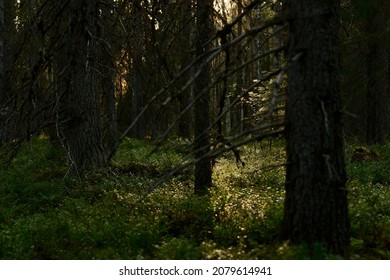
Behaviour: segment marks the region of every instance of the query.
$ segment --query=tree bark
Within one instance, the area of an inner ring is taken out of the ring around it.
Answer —
[[[60,70],[63,76],[64,90],[62,105],[64,112],[61,128],[68,151],[69,163],[72,170],[76,172],[101,168],[106,166],[106,162],[103,149],[100,116],[99,101],[98,80],[96,70],[96,64],[97,50],[96,39],[97,0],[71,0],[69,6],[69,24],[66,32],[66,49],[64,53],[68,63]]]
[[[109,38],[110,44],[103,42],[99,43],[100,49],[101,62],[102,84],[102,99],[104,114],[104,123],[103,138],[106,149],[110,151],[117,145],[118,139],[117,111],[116,108],[115,83],[115,76],[116,72],[114,60],[114,56],[116,53],[118,48],[114,41],[114,39],[110,32],[115,29],[115,25],[109,20],[112,15],[110,7],[105,6],[101,7],[102,12],[101,21],[104,26],[100,34],[104,38]]]
[[[5,51],[6,39],[4,35],[5,27],[5,11],[4,0],[0,0],[0,128],[0,146],[7,141],[8,136],[7,119],[7,110],[5,104],[7,102],[7,98],[6,93],[4,88],[6,75],[5,70]]]
[[[195,157],[198,161],[195,165],[195,194],[205,194],[212,183],[212,172],[211,159],[203,158],[210,150],[210,143],[209,134],[207,130],[210,124],[210,99],[208,87],[210,83],[209,65],[202,65],[204,61],[200,61],[196,66],[196,71],[202,70],[194,85],[194,95],[196,99],[194,106],[195,122]],[[210,47],[208,43],[212,30],[212,15],[213,1],[209,0],[197,0],[196,21],[196,26],[197,26],[195,43],[197,57],[201,57],[208,49]]]
[[[13,1],[7,0],[0,0],[0,146],[12,140],[13,136],[12,133],[13,121],[11,109],[10,99],[12,95],[11,77],[12,71],[12,49],[10,40],[10,36],[15,29],[14,22],[14,8]]]
[[[282,231],[282,237],[289,240],[294,244],[305,244],[312,250],[316,244],[321,244],[331,253],[347,258],[349,245],[349,228],[344,150],[339,99],[340,70],[339,65],[339,39],[338,35],[339,25],[339,0],[289,0],[289,7],[291,16],[290,27],[288,78],[288,96],[286,133],[287,137],[287,162],[285,207]]]
[[[368,65],[367,74],[368,74],[367,103],[367,117],[366,121],[367,129],[366,139],[368,144],[384,143],[386,136],[390,136],[390,110],[389,67],[389,42],[386,28],[389,18],[389,5],[386,1],[380,0],[376,0],[371,14],[367,21],[367,35],[369,36],[367,61]]]
[[[144,75],[143,54],[142,50],[144,49],[143,42],[143,26],[142,22],[143,14],[141,6],[141,0],[136,0],[138,1],[133,1],[133,27],[134,41],[132,49],[132,59],[133,63],[132,68],[132,79],[131,83],[132,103],[132,120],[136,119],[142,109],[144,105],[145,82]],[[144,116],[141,116],[131,132],[131,136],[137,138],[144,138],[145,134],[145,120]]]
[[[186,68],[191,62],[194,56],[189,52],[192,48],[191,44],[191,40],[188,39],[192,37],[192,32],[191,28],[193,22],[192,18],[193,16],[191,4],[191,1],[186,0],[182,0],[181,4],[181,13],[185,15],[186,21],[180,24],[183,24],[183,31],[182,38],[183,38],[181,46],[184,51],[180,54],[180,63],[182,69]],[[179,120],[179,127],[178,132],[179,136],[185,138],[189,139],[191,137],[192,125],[192,110],[188,110]],[[191,87],[189,87],[178,97],[179,101],[180,111],[184,111],[191,101],[192,96]],[[184,75],[182,86],[190,79],[191,73],[190,71],[188,74]]]
[[[103,77],[102,78],[103,98],[104,116],[105,114],[104,123],[105,121],[104,130],[104,140],[106,148],[109,150],[113,149],[117,144],[118,140],[117,114],[116,110],[115,83],[115,71],[112,64],[110,59],[107,54],[103,54],[103,63],[105,63],[102,70]]]

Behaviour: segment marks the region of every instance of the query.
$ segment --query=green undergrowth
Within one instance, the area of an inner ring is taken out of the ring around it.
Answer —
[[[126,139],[115,156],[109,171],[89,173],[82,178],[67,177],[66,156],[58,149],[51,146],[49,140],[35,139],[23,147],[9,168],[0,172],[0,259],[304,259],[308,258],[305,246],[296,247],[279,241],[278,234],[283,213],[285,160],[284,142],[280,140],[255,143],[240,148],[241,158],[245,165],[236,162],[235,156],[229,152],[217,159],[214,164],[213,187],[207,197],[193,196],[193,172],[191,168],[177,172],[171,177],[164,180],[156,187],[156,182],[186,157],[186,144],[184,140],[171,140],[152,153],[154,146],[145,141]],[[369,160],[349,163],[347,169],[349,175],[351,230],[351,257],[357,259],[389,259],[390,233],[390,176],[389,172],[390,144],[370,147],[379,156],[373,161]],[[338,257],[328,255],[319,245],[312,254],[312,258],[325,259]]]
[[[350,198],[351,239],[352,253],[352,257],[359,259],[390,259],[390,141],[385,144],[366,147],[369,152],[375,156],[367,159],[354,162],[350,162],[347,166],[347,170],[349,177],[348,183]],[[359,148],[359,144],[350,147],[351,150]]]

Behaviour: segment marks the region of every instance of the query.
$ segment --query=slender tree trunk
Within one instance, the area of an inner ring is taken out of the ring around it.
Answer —
[[[186,0],[182,0],[181,6],[182,12],[189,19],[183,24],[187,24],[183,28],[183,51],[180,55],[180,60],[181,68],[183,69],[188,66],[191,62],[193,57],[190,53],[192,47],[190,38],[191,38],[192,34],[191,26],[193,14],[192,13],[191,1]],[[192,113],[190,109],[180,118],[179,125],[179,136],[189,139],[191,137],[192,125]],[[192,93],[191,92],[191,87],[187,87],[187,88],[179,97],[179,101],[180,111],[183,111],[187,107],[191,100]],[[191,73],[188,73],[183,80],[183,86],[190,77]]]
[[[239,122],[240,132],[242,132],[248,128],[247,122],[246,119],[248,115],[249,108],[248,107],[248,100],[249,96],[248,94],[244,94],[241,100],[240,105],[240,110],[238,118]],[[237,95],[240,95],[243,89],[244,80],[245,76],[245,72],[243,71],[238,71],[236,75],[236,91]],[[240,19],[237,25],[237,36],[241,36],[243,32],[243,26],[242,19]],[[238,13],[239,16],[242,13],[243,9],[243,5],[242,1],[238,1],[237,3]],[[243,59],[241,54],[238,55],[238,60],[240,64],[243,63],[244,59]],[[236,47],[240,53],[242,47],[240,43],[238,43]],[[260,64],[260,60],[259,60],[259,66]],[[261,73],[261,68],[259,70]]]
[[[132,95],[132,120],[136,119],[142,109],[144,105],[143,98],[144,100],[145,82],[144,75],[143,54],[142,50],[144,50],[143,41],[143,30],[142,19],[143,15],[141,5],[142,0],[133,1],[133,26],[134,42],[132,52],[133,57],[131,89]],[[145,135],[145,119],[143,115],[138,121],[134,128],[131,132],[131,135],[136,138],[143,138]]]
[[[339,59],[339,39],[338,35],[339,25],[339,0],[290,0],[289,8],[292,18],[290,22],[290,47],[289,51],[287,123],[286,127],[287,139],[287,156],[286,193],[282,237],[289,240],[294,244],[307,244],[311,250],[317,243],[322,245],[330,252],[347,258],[349,245],[349,228],[344,150],[339,99],[339,82],[340,78]]]
[[[99,103],[98,79],[96,71],[96,59],[97,55],[96,36],[96,22],[98,10],[97,4],[97,0],[71,0],[69,5],[70,9],[69,20],[67,28],[65,57],[67,58],[67,64],[63,69],[59,69],[64,77],[64,92],[62,106],[64,111],[64,115],[61,127],[65,142],[68,150],[68,154],[72,170],[79,171],[102,168],[106,165],[102,142],[102,138]]]
[[[10,41],[10,35],[12,35],[14,30],[14,3],[10,0],[0,0],[0,146],[12,140],[13,134],[12,130],[13,122],[10,99],[12,95],[11,77],[12,67],[12,49]]]
[[[203,65],[200,61],[196,66],[196,70],[203,70],[194,84],[194,95],[196,99],[194,106],[195,120],[195,158],[199,160],[195,166],[195,194],[204,194],[211,185],[212,181],[212,169],[210,159],[202,159],[202,157],[210,151],[210,141],[207,129],[210,124],[210,106],[209,101],[210,99],[209,90],[206,90],[210,83],[209,65]],[[196,21],[197,28],[196,33],[196,50],[197,58],[201,56],[211,47],[207,43],[211,35],[212,27],[212,16],[213,0],[197,0]]]
[[[387,115],[385,114],[390,112],[386,106],[386,98],[389,93],[388,88],[388,51],[385,46],[371,45],[369,49],[370,54],[368,61],[368,71],[369,81],[367,95],[367,136],[367,143],[370,144],[383,143],[385,139],[386,133],[385,128]]]
[[[4,35],[5,27],[5,19],[4,0],[0,0],[0,128],[0,146],[7,141],[9,137],[8,134],[9,134],[7,126],[7,110],[5,104],[7,102],[7,98],[4,87],[5,83],[5,69],[6,65],[5,60],[5,51],[6,39]]]
[[[389,116],[390,112],[389,68],[389,42],[386,27],[390,18],[389,13],[389,2],[381,0],[376,0],[372,13],[367,22],[367,30],[368,36],[371,36],[368,43],[368,73],[367,104],[367,121],[366,119],[367,131],[366,138],[368,144],[384,143],[386,136],[390,136],[390,121]]]

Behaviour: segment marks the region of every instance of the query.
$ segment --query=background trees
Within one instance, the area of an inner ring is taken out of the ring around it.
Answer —
[[[97,124],[94,133],[97,143],[106,142],[105,147],[116,148],[117,121],[120,134],[163,141],[168,135],[179,134],[189,139],[193,137],[192,119],[205,115],[193,113],[193,108],[198,107],[203,110],[205,106],[194,106],[208,95],[211,122],[203,125],[202,132],[208,127],[210,140],[215,140],[214,146],[227,143],[222,134],[228,131],[230,137],[239,132],[244,134],[236,135],[236,139],[249,134],[253,135],[253,131],[243,131],[252,128],[257,129],[265,112],[277,113],[266,108],[267,104],[276,104],[268,94],[270,87],[263,82],[272,80],[280,69],[280,60],[276,58],[281,50],[279,35],[273,25],[269,24],[247,33],[243,33],[244,27],[252,29],[278,12],[279,2],[242,1],[227,3],[220,1],[209,5],[208,12],[209,24],[220,30],[218,34],[208,27],[209,31],[205,33],[198,32],[204,22],[195,20],[202,15],[196,10],[198,5],[190,1],[106,1],[89,4],[78,3],[79,7],[71,1],[57,6],[51,1],[8,1],[15,11],[14,17],[10,12],[8,31],[14,25],[18,34],[15,61],[20,74],[16,80],[14,93],[8,100],[21,110],[17,126],[21,130],[19,140],[27,139],[32,135],[44,134],[64,145],[86,134],[76,136],[77,128],[66,124],[74,123],[83,126],[85,112],[92,108],[91,119],[84,122]],[[194,78],[201,64],[210,74],[200,71],[201,76],[209,76],[199,97],[195,98],[195,89],[205,77]],[[78,8],[86,9],[89,13],[72,16],[75,22],[82,22],[85,27],[75,28],[73,23],[66,20],[67,15]],[[76,99],[85,96],[92,91],[94,103],[84,104]],[[252,39],[268,29],[271,35],[261,34],[262,41]],[[199,46],[209,40],[209,53]],[[269,76],[261,74],[259,81],[256,74],[275,69]],[[265,14],[264,19],[252,13],[255,9]],[[29,38],[34,38],[30,45],[26,43]],[[279,118],[283,116],[283,111],[278,111]],[[74,92],[74,96],[67,97],[69,92]],[[66,136],[68,130],[74,137]],[[101,151],[94,156],[101,158]],[[84,72],[76,73],[86,66]],[[94,145],[88,143],[83,149]],[[212,129],[220,135],[213,135]],[[264,64],[255,64],[262,60]],[[275,53],[275,58],[268,58]]]
[[[179,137],[184,146],[179,148],[185,154],[181,162],[164,173],[152,186],[156,186],[187,168],[195,166],[194,192],[205,194],[212,183],[213,166],[221,155],[232,155],[240,167],[246,165],[240,149],[250,142],[287,136],[287,152],[286,201],[283,236],[297,243],[324,243],[325,247],[336,254],[347,256],[348,226],[345,184],[344,153],[341,114],[348,113],[346,135],[364,138],[370,143],[385,141],[389,128],[388,70],[387,31],[386,27],[388,4],[383,1],[342,1],[341,21],[338,17],[338,2],[233,0],[225,1],[140,0],[68,1],[34,0],[18,1],[2,0],[0,4],[1,33],[0,46],[0,75],[1,81],[0,106],[0,157],[5,166],[9,164],[21,145],[35,137],[47,138],[66,154],[68,173],[82,173],[108,167],[120,144],[127,136],[152,141],[157,150],[170,139]],[[339,42],[337,34],[340,21],[342,25],[342,68],[339,74]],[[338,101],[340,78],[342,82],[343,106]]]
[[[390,111],[389,92],[389,50],[388,46],[389,40],[389,35],[386,26],[389,20],[389,4],[385,1],[372,1],[370,9],[367,11],[368,15],[367,21],[368,51],[368,62],[367,69],[368,81],[367,104],[367,141],[369,144],[378,143],[383,143],[390,130],[390,122],[389,115]]]
[[[348,137],[354,137],[359,139],[363,139],[368,143],[383,143],[388,136],[388,127],[389,121],[387,117],[389,108],[388,79],[388,52],[387,48],[389,32],[385,29],[388,18],[388,14],[389,4],[385,1],[342,1],[342,11],[341,15],[343,30],[342,34],[343,46],[342,50],[343,58],[343,73],[342,80],[345,111],[346,131]]]

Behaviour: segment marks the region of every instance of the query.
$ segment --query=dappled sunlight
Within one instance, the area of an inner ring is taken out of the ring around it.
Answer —
[[[0,172],[1,185],[0,190],[0,258],[27,259],[51,258],[59,259],[186,259],[308,259],[308,248],[279,241],[278,236],[283,215],[285,163],[284,141],[279,140],[256,143],[240,148],[245,167],[236,164],[236,158],[228,152],[218,159],[214,166],[213,185],[207,196],[193,196],[193,177],[191,172],[169,177],[159,186],[151,190],[150,188],[167,167],[179,163],[173,159],[182,156],[173,145],[145,160],[142,155],[148,154],[151,149],[150,143],[136,140],[126,141],[120,149],[121,153],[116,156],[116,164],[110,172],[93,172],[86,174],[82,180],[75,178],[64,178],[63,169],[65,165],[62,159],[64,155],[49,145],[46,139],[34,140],[23,148],[9,170]],[[380,259],[389,258],[390,230],[390,194],[388,169],[389,149],[377,148],[379,157],[375,163],[370,161],[348,164],[351,231],[351,258],[356,259]],[[313,258],[328,259],[338,258],[325,253],[321,246],[316,246]],[[168,163],[165,157],[169,154],[172,161]]]

